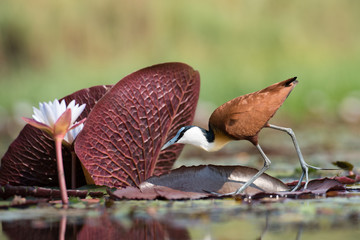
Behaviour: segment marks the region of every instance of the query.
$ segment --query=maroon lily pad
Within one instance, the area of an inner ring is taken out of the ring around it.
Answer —
[[[239,188],[259,171],[253,168],[241,166],[228,166],[200,165],[202,166],[181,167],[170,172],[172,173],[152,177],[140,184],[139,188],[132,187],[128,187],[124,189],[120,189],[110,193],[112,197],[119,199],[153,199],[157,198],[174,199],[195,199],[209,197],[218,195],[212,193],[225,194],[234,192]],[[261,192],[267,192],[288,191],[289,189],[283,182],[264,173],[251,185],[243,193],[251,195]]]
[[[129,186],[137,186],[150,176],[168,172],[183,148],[181,145],[174,145],[163,151],[160,149],[169,137],[175,135],[177,130],[182,126],[191,124],[193,119],[198,99],[200,83],[199,73],[186,64],[178,63],[166,63],[145,68],[127,76],[120,81],[97,103],[87,119],[85,126],[77,138],[75,145],[75,152],[96,184],[119,188]]]
[[[354,184],[360,182],[360,175],[356,174],[352,175],[346,176],[335,177],[334,179],[340,182],[340,183],[347,184]]]
[[[276,196],[278,198],[294,198],[298,199],[307,198],[315,198],[315,197],[327,194],[330,191],[342,191],[346,189],[344,184],[334,179],[328,178],[323,178],[321,179],[316,179],[309,181],[307,188],[307,189],[302,188],[296,191],[292,192],[288,191],[276,192],[266,192],[258,193],[252,196],[252,199],[263,199],[267,197],[272,197]]]
[[[344,189],[344,184],[334,179],[328,178],[324,178],[322,179],[315,179],[309,182],[307,189],[302,188],[298,191],[308,191],[315,194],[323,194],[330,190],[331,189]]]
[[[57,168],[56,161],[56,153],[53,139],[45,132],[27,124],[22,130],[16,139],[12,143],[7,151],[1,160],[0,175],[0,185],[10,184],[11,185],[36,186],[58,186]],[[87,116],[96,103],[110,88],[110,86],[96,86],[89,88],[80,90],[63,98],[67,104],[74,99],[77,103],[81,104],[86,103],[86,107],[77,120],[79,121]],[[63,156],[66,180],[68,185],[70,185],[71,157],[71,150],[63,146]],[[77,182],[79,186],[85,184],[84,175],[79,163],[77,166]]]

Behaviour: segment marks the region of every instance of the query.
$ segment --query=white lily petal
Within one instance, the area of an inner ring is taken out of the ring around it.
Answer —
[[[58,100],[56,98],[53,103],[53,110],[54,116],[56,120],[55,121],[60,117],[61,113],[60,104]]]
[[[71,130],[67,132],[64,137],[64,141],[65,141],[70,144],[74,141],[73,140],[70,132],[73,130]]]
[[[57,120],[65,111],[66,107],[62,106],[66,104],[62,102],[60,104],[58,100],[57,102],[56,104],[55,115]]]
[[[77,109],[77,105],[75,101],[76,100],[72,100],[68,105],[67,108],[70,108],[72,110],[71,113],[71,123],[74,123],[76,119],[73,117],[76,115]]]
[[[33,108],[34,115],[33,113],[32,117],[33,119],[39,122],[44,123],[45,123],[44,121],[42,112],[38,109],[34,107]]]
[[[85,125],[81,124],[80,125],[73,129],[72,129],[66,133],[66,134],[64,138],[64,140],[70,144],[72,144],[72,143],[83,128],[83,126]]]
[[[79,108],[78,105],[78,103],[72,110],[72,114],[71,121],[72,123],[76,121],[76,120],[80,115],[82,113],[86,106],[86,104],[82,104]]]
[[[41,106],[40,110],[41,112],[43,117],[42,117],[44,121],[44,124],[49,125],[49,122],[46,115],[45,104],[46,103],[42,103]]]
[[[73,100],[68,104],[69,105],[66,107],[71,109],[71,123],[73,123],[75,121],[73,117],[75,112],[76,112],[75,105],[75,100]]]
[[[54,119],[54,124],[58,118],[56,115],[56,104],[57,100],[56,98],[53,102],[49,102],[49,106],[51,110],[52,115]]]
[[[73,109],[75,105],[75,100],[73,100],[68,104],[67,108],[69,108]]]
[[[39,103],[39,107],[42,114],[42,119],[44,120],[43,123],[49,126],[49,122],[47,116],[45,107],[45,103]]]
[[[60,104],[60,110],[58,110],[62,113],[60,115],[65,112],[67,107],[66,108],[66,103],[64,99],[63,99]]]
[[[49,126],[53,127],[55,122],[56,122],[57,119],[55,119],[55,113],[54,115],[53,110],[52,105],[51,105],[47,103],[45,103],[44,105],[45,113],[44,111]]]
[[[86,104],[85,103],[79,106],[80,111],[79,109],[79,111],[83,112],[84,108],[85,110]]]
[[[74,138],[78,137],[77,136],[82,130],[84,126],[84,125],[82,122],[81,124],[76,127],[77,128],[72,129]]]

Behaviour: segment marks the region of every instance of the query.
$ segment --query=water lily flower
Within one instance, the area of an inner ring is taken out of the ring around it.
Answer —
[[[78,105],[80,104],[75,104],[75,100],[71,101],[67,107],[64,99],[60,103],[56,98],[53,102],[43,103],[39,103],[39,110],[33,106],[34,114],[32,115],[33,119],[27,118],[23,118],[26,122],[35,127],[43,130],[49,133],[54,137],[62,137],[67,143],[71,144],[76,137],[78,133],[82,130],[84,119],[79,122],[75,122],[84,109],[87,104]]]
[[[70,146],[83,127],[84,119],[78,122],[75,122],[85,108],[86,104],[78,105],[80,104],[75,104],[75,100],[73,100],[66,106],[65,99],[60,102],[56,99],[52,102],[44,103],[39,103],[39,109],[33,108],[35,114],[32,115],[33,119],[27,118],[22,118],[28,123],[33,126],[49,133],[53,137],[55,144],[57,163],[59,183],[62,201],[64,205],[68,205],[68,198],[64,173],[62,153],[62,144],[64,140]],[[74,176],[71,177],[75,180]]]

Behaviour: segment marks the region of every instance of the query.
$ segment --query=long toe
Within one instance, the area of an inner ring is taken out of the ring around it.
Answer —
[[[304,190],[307,189],[307,188],[309,181],[307,180],[304,186]]]
[[[297,190],[298,190],[301,185],[301,184],[300,180],[297,185],[293,188],[292,187],[291,192],[293,192]]]
[[[205,192],[209,194],[211,194],[219,197],[234,196],[238,194],[235,190],[235,192],[227,193],[220,193],[211,191],[203,190]]]

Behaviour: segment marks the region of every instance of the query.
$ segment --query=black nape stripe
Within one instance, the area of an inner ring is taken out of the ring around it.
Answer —
[[[215,136],[213,131],[209,125],[209,131],[206,130],[200,127],[197,128],[200,128],[206,138],[209,143],[210,143],[214,142]],[[179,134],[176,140],[177,141],[183,137],[184,133],[188,130],[193,127],[197,127],[198,126],[194,126],[190,125],[192,126],[187,126],[183,127],[183,129],[177,134]]]
[[[180,132],[178,137],[177,140],[181,139],[186,131],[191,128],[195,126],[186,126],[184,127],[183,128],[181,132]]]
[[[209,143],[210,143],[214,142],[215,136],[215,135],[211,127],[210,126],[209,124],[209,128],[208,132],[207,130],[201,128],[204,134],[204,135]]]

